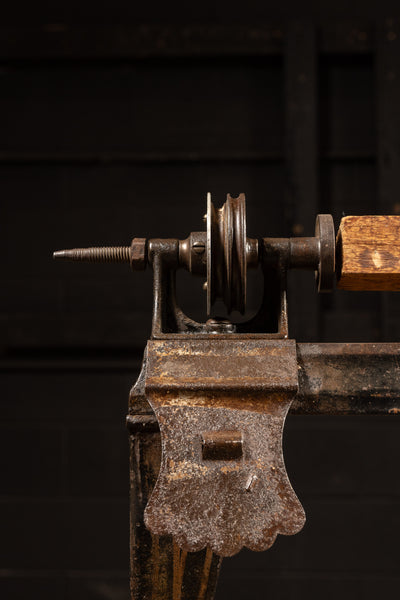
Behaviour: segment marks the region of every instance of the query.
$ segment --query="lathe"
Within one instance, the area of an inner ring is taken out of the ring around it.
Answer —
[[[269,549],[278,534],[291,535],[301,531],[306,515],[289,481],[282,452],[282,435],[287,412],[302,414],[397,414],[400,410],[400,344],[298,343],[289,337],[287,298],[288,269],[314,270],[318,293],[330,292],[336,287],[343,290],[400,290],[400,216],[350,216],[343,218],[336,236],[331,215],[317,215],[314,237],[272,238],[247,238],[245,196],[228,197],[222,208],[216,209],[208,194],[205,231],[191,233],[185,240],[133,238],[130,246],[75,249],[54,252],[57,259],[121,262],[129,263],[133,271],[153,268],[153,307],[152,332],[145,351],[141,373],[130,394],[127,422],[130,438],[131,482],[131,599],[212,600],[222,557],[230,557],[245,547],[257,551]],[[204,278],[208,319],[203,322],[194,321],[181,310],[176,299],[176,273],[179,268]],[[220,317],[213,312],[216,301],[223,302],[228,316],[246,311],[247,270],[258,268],[262,274],[264,294],[258,312],[248,320]]]

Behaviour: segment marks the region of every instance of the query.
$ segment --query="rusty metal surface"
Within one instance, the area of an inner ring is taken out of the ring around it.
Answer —
[[[397,414],[393,391],[399,389],[399,352],[391,345],[345,345],[297,344],[288,338],[286,288],[289,268],[315,269],[319,291],[331,290],[334,277],[335,245],[332,216],[323,214],[317,217],[315,237],[290,239],[264,238],[261,243],[247,238],[244,194],[235,199],[229,196],[224,206],[216,211],[208,197],[207,232],[193,232],[186,240],[134,238],[130,247],[77,249],[55,253],[54,257],[75,260],[130,262],[133,270],[153,267],[153,306],[152,339],[148,344],[142,372],[132,394],[128,425],[131,435],[131,553],[132,595],[133,599],[174,600],[185,599],[212,600],[221,556],[232,556],[244,547],[254,550],[264,550],[271,546],[277,535],[298,533],[305,521],[304,511],[291,486],[285,468],[282,451],[282,436],[285,419],[290,407],[297,414],[342,414],[379,412]],[[194,275],[207,276],[207,307],[209,313],[214,300],[222,299],[228,311],[245,311],[247,267],[256,267],[260,262],[264,277],[264,297],[257,314],[247,322],[234,324],[215,319],[200,324],[186,316],[177,304],[175,289],[176,270],[185,267]],[[145,406],[147,401],[151,404],[156,421]],[[151,493],[157,472],[158,479]]]
[[[130,262],[132,270],[136,271],[145,269],[147,262],[147,238],[133,238],[131,243],[130,250]]]
[[[331,415],[400,415],[400,343],[298,343],[297,348],[298,371],[299,377],[299,390],[290,408],[290,414]],[[158,426],[153,410],[146,402],[142,408],[143,415],[136,414],[137,405],[132,406],[133,413],[128,417],[128,426],[137,429]],[[132,369],[130,361],[126,366],[127,371]]]
[[[208,193],[207,203],[207,315],[211,313],[211,307],[218,298],[223,299],[229,313],[234,309],[244,314],[246,302],[247,265],[253,263],[257,266],[258,252],[255,262],[251,255],[254,245],[247,245],[246,226],[246,208],[245,195],[241,194],[235,199],[229,193],[225,203],[219,210],[215,208]]]
[[[161,446],[159,429],[153,414],[148,414],[149,406],[144,395],[144,381],[142,376],[132,390],[130,396],[130,413],[127,419],[129,433],[130,457],[130,584],[132,600],[213,600],[222,559],[207,549],[200,552],[188,553],[180,549],[170,536],[158,536],[153,534],[145,527],[143,519],[144,510],[152,491],[159,472],[161,457]]]
[[[282,432],[286,415],[297,389],[297,367],[295,343],[291,341],[242,340],[234,334],[230,340],[217,339],[184,341],[150,341],[147,348],[145,391],[160,426],[162,445],[162,459],[159,477],[145,512],[145,523],[155,535],[171,534],[181,548],[187,551],[198,551],[207,547],[220,556],[231,556],[244,547],[256,550],[264,550],[271,546],[278,533],[289,535],[300,531],[305,521],[304,512],[288,480],[282,453]],[[226,438],[237,439],[239,431],[243,441],[242,455],[226,460],[204,459],[202,443],[211,430]]]
[[[242,458],[243,454],[243,437],[241,431],[229,430],[218,430],[216,431],[205,431],[202,435],[202,456],[203,460],[233,460]]]
[[[317,216],[315,228],[315,235],[319,242],[319,259],[318,268],[316,272],[316,276],[317,288],[319,292],[327,292],[333,290],[335,281],[335,231],[333,219],[330,214],[321,214]]]
[[[186,554],[172,540],[171,536],[158,536],[151,533],[143,523],[144,510],[158,475],[161,458],[161,447],[158,422],[146,399],[144,391],[146,364],[145,360],[143,371],[130,397],[130,409],[127,422],[130,433],[131,455],[131,587],[133,600],[148,598],[159,600],[192,599],[213,600],[221,559],[209,550]],[[305,343],[296,345],[299,380],[299,391],[289,410],[293,414],[323,414],[327,415],[348,414],[369,414],[400,415],[400,344],[394,343],[376,344],[372,343],[360,344],[356,343],[310,344]],[[251,497],[259,484],[259,478],[253,472],[244,482],[244,497]],[[208,429],[200,442],[203,446],[204,439],[212,440]],[[268,444],[267,436],[263,435],[259,442]],[[215,494],[208,497],[208,506],[215,498]],[[228,434],[228,439],[237,439],[237,435]],[[190,374],[189,358],[185,374]],[[226,461],[226,465],[236,463],[234,459]],[[158,375],[157,367],[154,372]]]
[[[324,343],[318,344],[304,343],[296,345],[299,369],[299,391],[291,408],[291,414],[365,414],[400,415],[400,343]]]
[[[335,268],[335,232],[333,218],[328,214],[320,214],[316,216],[315,237],[273,238],[263,238],[262,243],[264,251],[263,259],[268,265],[280,264],[286,269],[292,268],[299,269],[311,269],[315,271],[318,291],[330,291],[334,288]]]
[[[207,549],[197,553],[187,553],[179,548],[170,536],[159,537],[150,533],[143,523],[143,512],[159,471],[160,459],[160,434],[155,432],[150,433],[142,431],[130,436],[131,497],[131,525],[130,530],[131,552],[131,575],[130,584],[132,600],[213,600],[222,559]]]
[[[269,340],[264,338],[244,339],[242,335],[232,333],[221,338],[219,334],[210,334],[201,340],[195,335],[169,339],[149,340],[147,345],[146,394],[153,392],[182,390],[223,392],[247,389],[260,392],[279,392],[283,390],[295,394],[298,386],[296,348],[294,340]],[[257,410],[259,401],[251,401],[247,410]]]

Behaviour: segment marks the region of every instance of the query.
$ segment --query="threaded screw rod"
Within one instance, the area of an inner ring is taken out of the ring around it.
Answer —
[[[130,246],[124,246],[122,247],[99,247],[79,248],[57,251],[53,253],[53,258],[57,260],[82,261],[93,262],[105,262],[126,263],[130,262]]]

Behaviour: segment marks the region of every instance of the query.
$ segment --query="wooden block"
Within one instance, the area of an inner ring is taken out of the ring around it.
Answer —
[[[384,291],[400,291],[400,216],[349,216],[342,219],[337,237],[336,253],[338,269],[337,273],[338,279],[337,287],[344,290],[363,291],[373,290]]]

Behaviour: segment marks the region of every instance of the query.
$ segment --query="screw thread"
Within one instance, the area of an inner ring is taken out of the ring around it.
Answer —
[[[54,252],[53,257],[55,259],[62,259],[74,261],[101,262],[107,262],[130,263],[130,246],[125,247],[101,247],[79,248]]]

